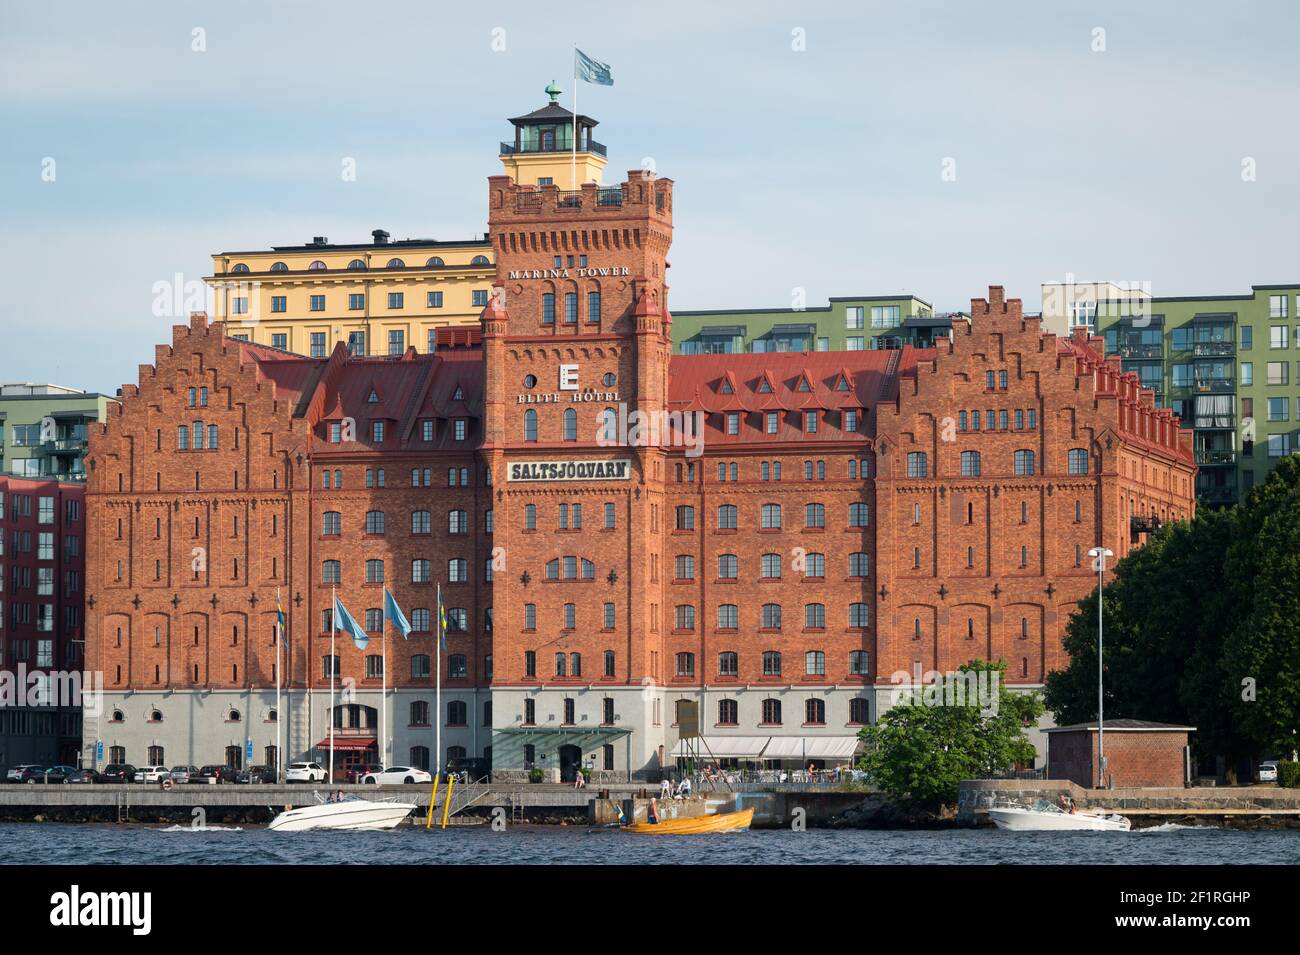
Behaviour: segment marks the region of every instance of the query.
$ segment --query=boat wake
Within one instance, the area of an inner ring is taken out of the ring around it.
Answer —
[[[1194,825],[1174,823],[1166,823],[1156,826],[1142,828],[1134,831],[1145,834],[1148,833],[1165,833],[1186,830],[1217,830],[1223,828],[1219,826],[1207,825]]]
[[[158,830],[164,832],[193,832],[197,833],[216,832],[243,832],[242,827],[208,826],[201,826],[197,827],[180,825],[178,824]]]

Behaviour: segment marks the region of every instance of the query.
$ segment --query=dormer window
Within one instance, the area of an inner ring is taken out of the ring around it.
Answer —
[[[769,381],[765,378],[760,381],[758,388],[758,393],[768,394],[772,393],[773,390]]]
[[[376,391],[372,388],[367,398],[367,403],[379,403],[379,397]]]
[[[808,381],[805,376],[799,380],[796,390],[801,393],[808,393],[812,390]]]
[[[457,386],[453,394],[453,400],[458,401],[462,401],[464,398],[463,389],[459,386]]]
[[[724,378],[722,382],[719,390],[721,394],[730,395],[734,393],[734,390],[729,379]]]

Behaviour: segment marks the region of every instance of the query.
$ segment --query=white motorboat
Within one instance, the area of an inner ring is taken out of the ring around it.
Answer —
[[[1000,829],[1019,831],[1129,831],[1132,823],[1125,817],[1117,814],[1091,811],[1078,811],[1068,812],[1044,800],[1038,800],[1032,808],[1021,806],[996,806],[987,810],[989,816]]]
[[[387,800],[368,800],[352,794],[344,794],[336,801],[327,800],[316,793],[317,805],[289,809],[279,814],[268,826],[269,831],[293,832],[320,829],[351,830],[385,830],[395,828],[417,808],[416,804]]]

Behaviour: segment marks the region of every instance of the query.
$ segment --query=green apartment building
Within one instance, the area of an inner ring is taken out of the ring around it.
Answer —
[[[858,350],[901,347],[905,342],[928,348],[936,335],[949,336],[954,315],[935,315],[930,304],[912,295],[890,296],[855,296],[830,298],[827,307],[732,309],[673,312],[674,351],[679,354],[704,354]]]
[[[115,398],[56,385],[26,382],[0,385],[0,472],[31,478],[46,478],[64,481],[85,481],[84,456],[89,424],[106,420],[108,405],[117,402]]]
[[[1174,409],[1186,427],[1194,428],[1198,498],[1207,505],[1234,504],[1262,480],[1279,459],[1300,449],[1300,285],[1254,285],[1249,295],[1153,297],[1143,300],[1098,302],[1095,330],[1105,337],[1107,353],[1119,353],[1125,370],[1136,371],[1145,385],[1156,392],[1158,404]]]

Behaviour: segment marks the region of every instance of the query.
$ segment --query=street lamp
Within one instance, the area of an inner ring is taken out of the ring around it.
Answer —
[[[1105,788],[1105,772],[1106,762],[1104,752],[1103,693],[1103,611],[1102,592],[1106,559],[1113,556],[1112,550],[1099,546],[1090,549],[1088,553],[1093,559],[1093,568],[1098,574],[1098,784],[1098,788]]]

